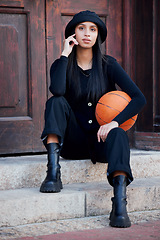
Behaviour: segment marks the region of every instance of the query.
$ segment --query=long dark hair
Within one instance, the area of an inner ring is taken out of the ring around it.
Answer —
[[[99,99],[105,92],[107,88],[107,83],[104,79],[104,75],[103,62],[107,60],[105,58],[101,51],[101,41],[99,33],[95,44],[92,49],[93,49],[93,53],[92,68],[91,73],[88,80],[87,93],[87,98],[96,103]],[[81,95],[81,89],[79,75],[79,71],[76,58],[76,47],[75,45],[69,57],[67,72],[67,74],[69,87],[73,86],[76,90],[76,96],[78,99]],[[106,63],[105,66],[106,68]]]

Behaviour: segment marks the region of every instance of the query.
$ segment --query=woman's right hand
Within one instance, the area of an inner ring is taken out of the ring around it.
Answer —
[[[74,38],[75,36],[75,34],[72,35],[68,37],[68,38],[64,40],[64,44],[62,54],[61,55],[68,57],[70,53],[71,53],[74,46],[74,45],[78,45],[78,43],[76,39]]]

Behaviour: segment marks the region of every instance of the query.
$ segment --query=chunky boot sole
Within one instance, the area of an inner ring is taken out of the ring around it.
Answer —
[[[62,188],[63,190],[63,186],[61,180],[56,181],[58,182],[48,181],[44,181],[41,186],[40,188],[40,192],[45,193],[57,193],[61,191]]]
[[[110,226],[112,227],[123,228],[127,228],[131,226],[131,223],[129,217],[125,217],[127,218],[120,216],[116,216],[118,217],[114,217],[114,219],[110,218]]]

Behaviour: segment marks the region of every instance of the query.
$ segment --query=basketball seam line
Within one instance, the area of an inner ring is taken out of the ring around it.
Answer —
[[[119,113],[120,113],[122,112],[118,110],[109,106],[104,104],[100,102],[97,102],[100,104],[105,106],[118,112]],[[96,111],[96,114],[103,122],[108,123],[110,123],[105,121],[97,114],[97,113]],[[136,121],[137,120],[133,119],[134,116],[130,118],[124,122],[124,123],[130,119],[132,119],[135,123]],[[122,122],[122,124],[123,124],[123,123]]]
[[[100,118],[102,122],[103,121],[105,123],[110,123],[108,122],[107,122],[104,120],[96,113],[96,114],[99,118],[99,120]]]
[[[131,126],[133,124],[122,125],[125,123],[130,119],[132,119],[135,123],[136,121],[137,120],[133,119],[133,117],[130,118],[118,126],[120,127],[121,125],[126,126]],[[96,114],[99,118],[99,119],[105,123],[109,123],[111,122],[107,122],[104,120],[96,113]]]
[[[128,102],[129,103],[131,101],[129,101],[124,97],[120,95],[117,93],[109,93],[109,95],[116,95],[122,98]]]
[[[118,112],[118,113],[122,112],[110,106],[104,104],[100,102],[97,102],[100,104],[105,106]]]

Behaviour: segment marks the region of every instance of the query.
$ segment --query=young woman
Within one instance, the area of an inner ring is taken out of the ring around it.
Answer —
[[[109,183],[113,188],[114,196],[112,199],[112,210],[110,216],[110,225],[114,227],[129,227],[131,224],[126,209],[126,186],[132,182],[133,178],[130,166],[130,153],[128,137],[125,131],[118,127],[121,124],[139,112],[145,103],[145,98],[139,89],[113,57],[105,55],[103,56],[100,49],[101,43],[105,41],[107,34],[106,26],[96,13],[87,10],[77,13],[66,27],[65,34],[64,47],[60,58],[53,63],[50,71],[51,81],[50,90],[53,95],[46,103],[45,118],[45,126],[41,138],[42,138],[48,152],[48,166],[47,175],[39,190],[46,193],[55,192],[60,192],[62,188],[59,160],[59,154],[66,159],[83,159],[90,158],[94,164],[97,162],[108,163],[107,176]],[[100,126],[97,122],[95,116],[95,111],[96,103],[102,95],[110,91],[116,90],[115,83],[125,92],[129,95],[132,99],[126,108],[110,123]]]

